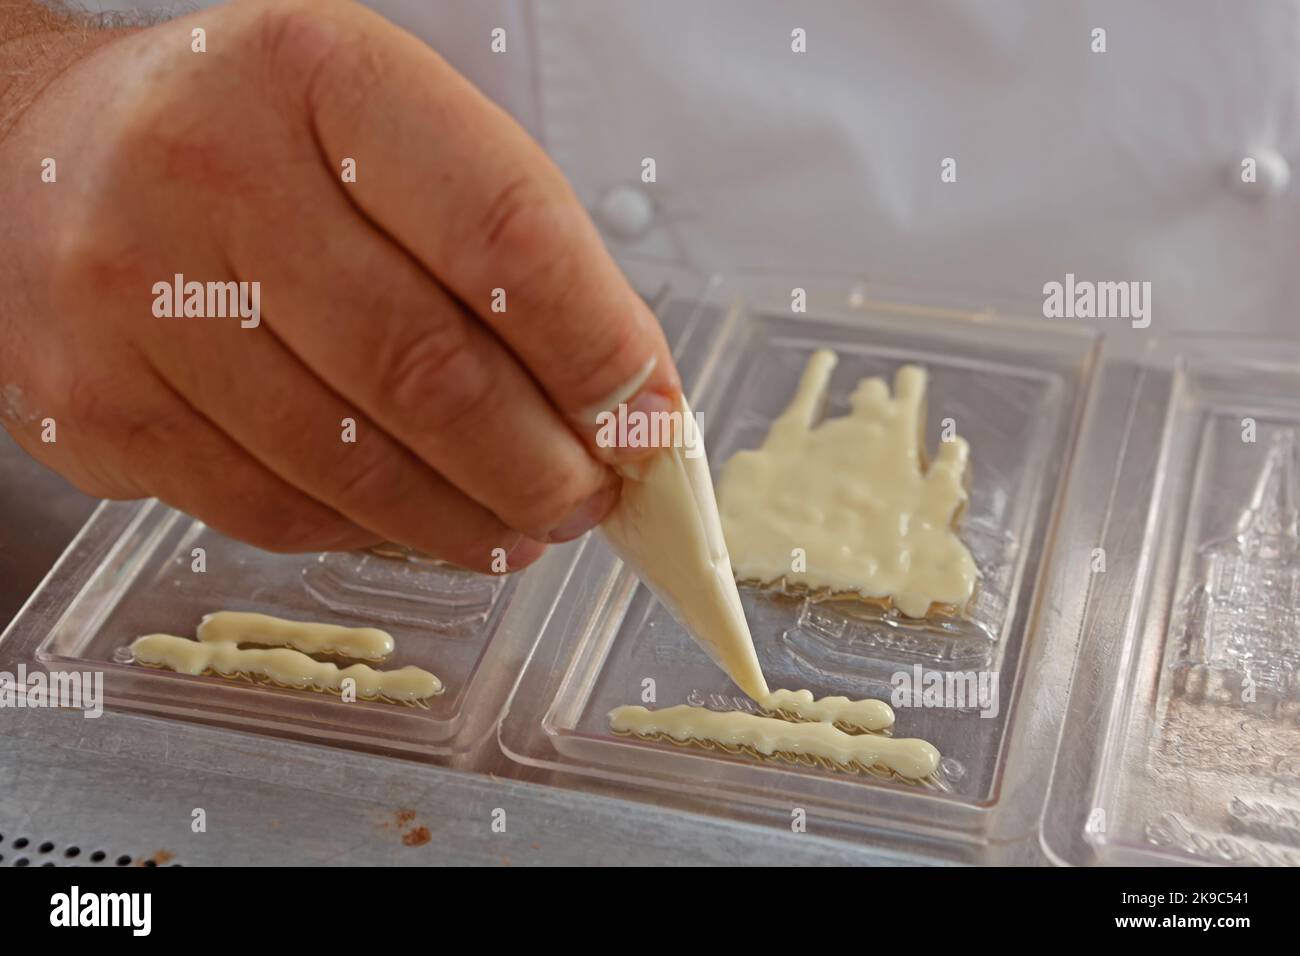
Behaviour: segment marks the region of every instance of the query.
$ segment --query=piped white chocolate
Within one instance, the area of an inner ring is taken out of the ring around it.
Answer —
[[[394,638],[384,630],[367,627],[353,628],[330,624],[294,621],[252,612],[219,611],[204,616],[197,630],[198,640],[205,643],[253,644],[271,647],[292,647],[306,654],[330,654],[358,660],[383,661],[394,651]]]
[[[622,706],[610,712],[611,726],[615,732],[640,735],[663,734],[679,742],[708,741],[730,746],[749,747],[765,757],[787,753],[814,757],[847,767],[871,768],[882,767],[909,779],[918,780],[931,776],[939,766],[940,754],[931,743],[918,739],[900,739],[872,734],[848,734],[825,722],[794,722],[743,712],[719,712],[686,704],[651,711],[641,706]]]
[[[852,700],[843,696],[833,696],[815,699],[810,690],[775,690],[758,703],[767,711],[797,718],[801,720],[820,722],[872,731],[882,731],[893,726],[895,718],[892,708],[884,701],[873,699]]]
[[[381,698],[399,702],[414,703],[443,693],[443,684],[434,674],[413,666],[380,671],[360,662],[341,669],[334,663],[317,661],[300,651],[285,647],[242,649],[232,642],[203,642],[166,634],[150,634],[138,638],[129,646],[136,663],[167,668],[182,674],[197,675],[210,671],[224,677],[239,676],[260,677],[287,687],[342,692],[346,679],[354,681],[357,696],[364,699]]]
[[[779,581],[797,588],[854,594],[893,607],[908,617],[923,618],[935,608],[957,613],[969,603],[978,577],[974,560],[953,529],[965,502],[969,445],[955,434],[940,442],[936,459],[927,465],[922,433],[925,424],[926,372],[920,367],[905,364],[895,374],[893,395],[883,378],[864,378],[852,393],[850,415],[818,422],[836,356],[823,348],[812,355],[791,404],[772,425],[760,449],[737,452],[724,466],[717,491],[721,522],[737,579],[769,585]]]

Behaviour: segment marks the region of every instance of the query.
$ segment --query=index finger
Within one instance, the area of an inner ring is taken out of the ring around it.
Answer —
[[[621,274],[560,171],[524,130],[421,42],[359,6],[320,7],[324,19],[294,26],[322,59],[310,89],[309,104],[322,150],[334,163],[351,156],[357,160],[357,181],[344,187],[351,199],[498,335],[537,380],[552,402],[588,437],[594,434],[597,414],[623,403],[646,412],[674,410],[681,385],[667,343],[653,314]]]

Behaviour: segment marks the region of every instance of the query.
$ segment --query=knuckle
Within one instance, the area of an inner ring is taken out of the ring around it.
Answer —
[[[143,262],[143,257],[136,244],[124,242],[100,229],[84,222],[66,232],[53,248],[50,260],[51,288],[53,292],[53,303],[64,312],[83,313],[88,309],[102,312],[105,296],[112,296],[116,301],[135,302],[147,309],[152,299],[151,289],[153,284]]]
[[[475,541],[444,542],[436,551],[438,557],[466,569],[483,573],[493,573],[493,550],[502,546],[499,540],[493,540],[485,537]],[[510,547],[504,547],[508,553]]]
[[[49,264],[51,279],[51,287],[56,293],[95,284],[93,278],[101,265],[105,255],[103,237],[83,228],[65,233],[52,247]]]
[[[319,14],[328,4],[307,0],[279,0],[275,3],[259,5],[255,10],[250,25],[259,50],[270,62],[296,66],[311,66],[322,51],[321,44],[328,40],[329,32],[322,29]]]
[[[65,380],[65,387],[52,393],[51,405],[55,419],[66,419],[77,431],[123,447],[124,452],[131,452],[128,443],[133,437],[137,440],[151,429],[157,428],[157,417],[140,413],[108,398],[116,392],[113,384],[88,375],[72,375]]]
[[[176,410],[160,410],[152,413],[126,417],[118,423],[122,453],[129,460],[138,460],[145,457],[157,457],[156,450],[161,448],[184,449],[187,455],[196,455],[196,448],[188,446],[187,440],[192,434],[194,424],[189,414]]]
[[[94,401],[93,391],[57,363],[51,363],[43,367],[38,367],[29,388],[25,388],[25,408],[33,409],[41,417],[51,417],[62,426],[64,422],[74,423],[82,420],[87,411],[93,412],[97,410],[83,408]]]
[[[517,477],[514,482],[513,506],[507,520],[508,524],[531,537],[542,538],[572,514],[578,507],[599,490],[599,483],[587,480],[575,470],[564,468],[547,468],[532,475]]]
[[[392,455],[362,451],[360,446],[344,446],[350,449],[347,460],[338,470],[340,476],[329,497],[343,514],[364,515],[386,510],[392,501],[406,499],[403,469],[399,468]]]
[[[488,405],[494,392],[490,375],[472,346],[468,330],[457,322],[425,328],[399,348],[385,364],[389,395],[397,414],[418,420],[422,427],[437,431],[450,431]]]
[[[343,518],[329,515],[316,509],[291,508],[265,508],[250,525],[249,532],[239,536],[255,546],[274,553],[292,554],[332,550],[361,543],[354,527]]]
[[[499,190],[488,207],[479,226],[479,234],[482,238],[483,265],[495,273],[502,272],[510,284],[535,283],[549,279],[555,283],[551,288],[559,288],[563,276],[555,276],[557,272],[566,273],[572,260],[571,252],[580,222],[573,205],[531,176],[523,175],[511,180]]]
[[[366,101],[383,77],[383,60],[376,53],[365,34],[354,31],[349,42],[340,42],[340,33],[335,25],[324,23],[322,13],[347,13],[346,7],[335,0],[282,0],[259,10],[253,26],[257,48],[262,54],[268,89],[275,91],[293,91],[295,96],[301,95],[314,115],[322,103],[329,102],[333,108],[355,109]]]
[[[49,402],[50,415],[61,429],[66,428],[74,441],[74,454],[86,479],[105,498],[137,498],[150,487],[150,464],[159,460],[159,448],[166,448],[172,455],[182,451],[193,453],[185,444],[193,423],[181,409],[132,407],[115,400],[121,386],[83,375],[69,381],[66,389]]]
[[[640,369],[645,363],[646,345],[641,339],[635,326],[629,323],[596,323],[590,334],[573,342],[570,351],[571,360],[562,372],[569,377],[562,387],[563,394],[577,396],[580,401],[579,407],[566,410],[575,412],[605,398],[630,377],[630,373],[611,376],[612,371],[623,368]]]
[[[534,179],[526,174],[513,177],[496,194],[488,206],[480,225],[481,232],[489,249],[508,247],[534,247],[545,233],[545,222],[550,208],[542,197]]]

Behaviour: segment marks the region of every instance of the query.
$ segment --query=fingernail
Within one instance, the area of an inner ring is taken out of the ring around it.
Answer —
[[[602,489],[588,499],[551,531],[547,536],[546,540],[551,543],[558,543],[575,539],[598,525],[613,507],[618,495],[618,486],[610,486]]]
[[[664,445],[663,439],[666,434],[671,441],[676,432],[669,416],[678,409],[676,400],[657,391],[647,390],[635,396],[631,401],[612,410],[597,427],[596,445],[604,459],[611,462],[624,462],[640,460]]]
[[[548,544],[522,535],[519,541],[508,553],[506,557],[506,564],[507,572],[512,572],[526,568],[540,558],[545,552]]]
[[[614,410],[621,404],[627,403],[631,397],[638,393],[654,371],[657,365],[657,360],[653,355],[637,372],[604,400],[578,414],[579,420],[587,424],[597,422],[604,413]]]

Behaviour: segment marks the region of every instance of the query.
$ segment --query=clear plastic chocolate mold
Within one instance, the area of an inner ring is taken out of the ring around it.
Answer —
[[[1295,865],[1300,862],[1300,635],[1300,534],[1297,523],[1300,494],[1300,353],[1295,344],[1226,337],[1193,336],[1154,343],[1143,361],[1143,376],[1130,408],[1128,436],[1115,473],[1103,546],[1109,562],[1104,574],[1094,576],[1085,614],[1079,660],[1043,828],[1043,844],[1059,861],[1073,863],[1203,863],[1241,865]]]
[[[396,546],[357,552],[310,555],[274,555],[230,539],[157,501],[103,502],[0,640],[0,666],[13,673],[20,664],[27,669],[102,671],[108,706],[322,741],[343,746],[434,756],[467,753],[489,736],[530,649],[571,572],[581,543],[553,547],[542,561],[518,575],[487,576],[470,573]],[[396,650],[379,668],[416,666],[439,677],[444,691],[415,705],[360,699],[209,673],[191,676],[135,663],[128,645],[138,636],[159,632],[193,638],[203,615],[222,610],[251,611],[294,620],[382,628],[394,635]],[[704,310],[714,283],[672,266],[648,262],[627,266],[629,277],[655,312],[682,359],[683,374],[692,369],[689,342],[708,339],[712,329]]]
[[[824,414],[844,414],[852,387],[865,376],[891,376],[901,363],[921,364],[930,372],[927,441],[932,450],[946,418],[971,445],[970,501],[958,527],[982,574],[977,596],[963,616],[915,621],[859,603],[745,587],[742,600],[769,687],[899,701],[896,690],[936,682],[952,691],[931,708],[917,693],[914,706],[897,706],[896,736],[929,739],[943,755],[938,773],[921,783],[766,760],[739,753],[617,735],[609,727],[608,711],[624,703],[663,707],[687,703],[719,710],[755,708],[600,540],[591,541],[516,690],[499,733],[503,749],[523,763],[614,780],[712,795],[727,806],[812,807],[825,818],[950,834],[955,840],[979,843],[991,837],[990,817],[1004,790],[1005,752],[1019,731],[1017,698],[1035,677],[1026,667],[1057,514],[1096,357],[1097,337],[1088,330],[948,311],[889,307],[824,287],[811,288],[807,314],[791,312],[789,286],[769,298],[755,286],[731,286],[733,302],[691,401],[702,419],[714,478],[733,451],[756,446],[788,401],[813,350],[830,347],[839,355]]]
[[[280,557],[242,546],[155,502],[103,504],[0,639],[0,669],[102,670],[108,707],[501,772],[501,749],[519,773],[562,786],[653,801],[674,792],[703,812],[789,826],[792,812],[806,812],[810,832],[892,848],[916,857],[982,862],[1284,864],[1300,863],[1300,663],[1295,636],[1300,577],[1300,346],[1227,337],[1160,338],[1138,351],[1102,326],[1016,318],[1014,309],[965,310],[945,302],[838,278],[759,274],[703,280],[668,263],[624,263],[666,330],[703,423],[715,478],[732,452],[756,446],[788,400],[811,352],[825,346],[839,355],[825,414],[842,415],[855,382],[915,362],[930,371],[927,445],[949,418],[971,446],[970,499],[958,527],[982,574],[967,614],[919,621],[823,595],[744,587],[741,596],[770,686],[893,700],[900,687],[923,690],[915,706],[898,706],[894,735],[930,739],[943,754],[939,770],[925,781],[618,735],[607,714],[618,705],[753,707],[595,535],[564,547],[518,577],[477,577],[405,551]],[[397,640],[391,666],[413,664],[439,675],[447,690],[418,708],[140,667],[124,651],[135,635],[163,630],[190,636],[203,615],[222,608],[390,630]],[[807,313],[792,312],[792,288],[805,291]],[[924,699],[927,681],[939,690],[935,707]]]

